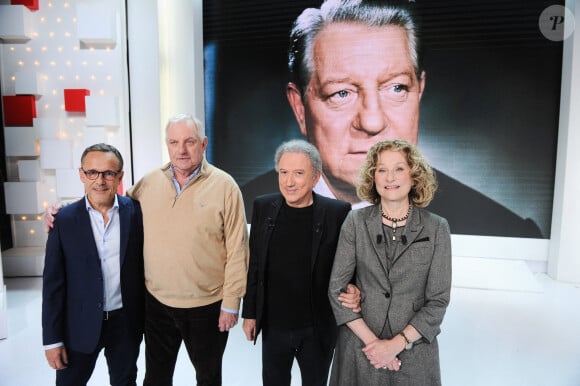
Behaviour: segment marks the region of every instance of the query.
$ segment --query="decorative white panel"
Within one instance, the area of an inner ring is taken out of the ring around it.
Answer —
[[[14,247],[44,247],[46,243],[47,235],[44,228],[43,214],[39,214],[32,217],[28,216],[26,220],[21,220],[20,216],[15,216],[13,231],[13,239]]]
[[[77,17],[77,35],[81,44],[81,48],[113,48],[116,44],[116,15],[113,9],[106,4],[86,4],[82,3],[77,5],[76,9]]]
[[[46,139],[57,139],[57,134],[60,130],[60,124],[58,119],[52,118],[33,118],[33,125],[36,129],[39,138]]]
[[[17,163],[18,167],[18,171],[19,181],[40,181],[40,164],[39,160],[18,160]]]
[[[75,144],[73,148],[72,158],[73,162],[73,167],[76,171],[81,165],[81,160],[82,154],[85,149],[80,142],[75,142]]]
[[[40,142],[41,155],[40,153],[40,163],[42,169],[68,169],[73,167],[72,160],[72,141],[68,140],[60,140],[42,139]]]
[[[78,169],[57,169],[56,172],[56,192],[57,196],[61,199],[66,198],[76,198],[80,197],[84,195],[84,186],[80,180]]]
[[[3,268],[4,276],[7,277],[30,276],[42,276],[43,274],[45,249],[44,247],[19,247],[8,249],[2,252]]]
[[[43,186],[43,190],[42,195],[44,207],[54,203],[58,202],[59,200],[56,193],[56,172],[54,175],[50,175],[46,174],[42,175],[42,179],[41,181]]]
[[[38,98],[42,94],[41,87],[41,75],[34,71],[21,71],[15,73],[15,94],[20,95],[34,95]]]
[[[86,117],[88,126],[94,126],[119,127],[119,104],[118,97],[114,96],[85,96],[86,108]]]
[[[34,127],[22,126],[17,127],[4,127],[6,157],[7,156],[23,156],[32,157],[40,155],[37,140],[37,131]]]
[[[0,40],[4,43],[24,43],[31,39],[31,11],[23,5],[0,5]]]
[[[83,150],[88,147],[94,144],[101,143],[108,143],[107,138],[106,129],[101,126],[90,126],[85,128],[83,132]]]
[[[40,192],[41,184],[38,182],[5,182],[4,185],[5,190],[6,212],[8,214],[38,214],[43,212],[44,208]]]

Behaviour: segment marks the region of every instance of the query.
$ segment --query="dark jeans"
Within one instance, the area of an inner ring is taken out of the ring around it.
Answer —
[[[293,330],[269,328],[264,326],[262,336],[262,377],[264,386],[289,386],[291,382],[291,371],[294,358],[296,358],[300,369],[303,386],[326,386],[328,375],[333,353],[332,349],[324,351],[312,327]]]
[[[111,386],[136,386],[137,368],[136,362],[138,358],[142,336],[128,331],[129,327],[122,310],[103,323],[100,339],[96,350],[89,354],[73,351],[67,348],[68,360],[68,368],[56,371],[56,386],[77,386],[86,385],[94,370],[99,353],[103,348],[109,371],[110,382]]]
[[[222,359],[228,336],[228,332],[219,332],[218,325],[221,301],[205,306],[190,308],[175,308],[164,305],[147,292],[146,299],[145,333],[146,361],[146,372],[143,386],[171,386],[176,362],[180,346],[183,341],[196,372],[197,386],[220,386],[222,378]]]

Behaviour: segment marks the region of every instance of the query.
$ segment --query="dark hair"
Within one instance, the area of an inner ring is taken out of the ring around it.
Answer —
[[[417,36],[417,27],[409,6],[405,6],[396,1],[389,2],[373,0],[327,0],[319,8],[308,8],[303,11],[294,22],[290,36],[290,45],[288,55],[288,66],[292,77],[292,81],[304,96],[314,68],[312,55],[314,40],[324,27],[334,23],[355,23],[373,27],[397,26],[405,30],[407,35],[411,58],[418,78],[421,79],[421,71],[419,63],[419,44]]]
[[[117,159],[119,164],[119,171],[123,170],[124,162],[121,154],[118,149],[111,145],[103,143],[99,143],[90,146],[85,149],[82,154],[81,159],[81,166],[85,158],[88,153],[97,151],[106,153],[109,152],[113,153]]]
[[[431,201],[437,188],[437,184],[434,172],[426,160],[415,145],[403,140],[387,140],[376,143],[368,150],[366,158],[360,170],[357,194],[360,199],[368,201],[375,204],[380,202],[380,197],[376,189],[375,182],[375,172],[379,157],[382,152],[388,150],[402,153],[406,160],[409,166],[413,183],[409,196],[414,205],[418,207],[426,207]]]

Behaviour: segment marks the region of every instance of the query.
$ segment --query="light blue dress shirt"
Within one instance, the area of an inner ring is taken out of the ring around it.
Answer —
[[[101,268],[103,277],[104,299],[103,311],[112,311],[123,307],[122,301],[120,277],[120,227],[118,197],[115,195],[114,205],[107,213],[109,220],[106,225],[104,221],[103,215],[92,207],[85,195],[86,208],[89,214],[92,230],[101,264]]]

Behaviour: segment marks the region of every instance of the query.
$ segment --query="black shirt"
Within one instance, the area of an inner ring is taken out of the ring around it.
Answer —
[[[312,325],[311,294],[311,260],[313,217],[313,205],[302,208],[293,208],[284,203],[281,208],[269,242],[266,272],[268,279],[266,283],[265,322],[269,327],[290,328],[300,328]]]

